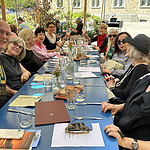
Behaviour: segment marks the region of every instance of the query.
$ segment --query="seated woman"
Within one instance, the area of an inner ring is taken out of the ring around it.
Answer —
[[[21,64],[29,71],[32,73],[36,73],[38,69],[39,70],[43,64],[39,58],[34,54],[32,50],[32,46],[34,45],[35,41],[35,37],[33,32],[31,31],[33,30],[28,29],[24,29],[19,32],[19,37],[20,37],[25,41],[26,45],[26,56],[21,60]]]
[[[105,63],[108,59],[112,59],[112,58],[114,54],[115,48],[115,40],[117,36],[119,33],[118,29],[111,28],[109,31],[108,40],[107,51],[105,56],[104,57],[104,61]]]
[[[134,39],[132,39],[128,37],[127,36],[125,40],[131,45],[128,46],[126,56],[128,56],[130,59],[132,64],[122,77],[121,76],[120,81],[116,82],[115,83],[115,79],[111,76],[106,75],[105,78],[106,86],[112,91],[115,96],[119,97],[125,101],[128,96],[129,95],[132,88],[134,84],[140,77],[149,72],[148,67],[150,60],[148,56],[148,51],[145,51],[138,45],[142,45],[144,43],[141,43],[141,38],[146,39],[149,38],[145,35],[138,34]],[[145,48],[148,50],[148,47],[146,47],[148,45],[145,40]]]
[[[2,60],[4,69],[6,74],[6,84],[11,92],[13,96],[24,84],[29,78],[31,74],[31,73],[24,68],[19,62],[21,60],[25,57],[26,54],[25,49],[25,43],[23,39],[19,37],[14,37],[9,39],[7,46],[6,44],[5,54],[0,55],[0,59]]]
[[[45,39],[45,29],[41,27],[38,27],[35,31],[36,40],[34,46],[32,48],[33,51],[38,58],[43,62],[47,61],[48,60],[57,54],[55,53],[57,52],[48,52],[43,43],[43,42]]]
[[[102,110],[105,114],[109,109],[111,111],[112,115],[115,115],[114,122],[115,125],[120,128],[120,129],[124,135],[124,136],[135,139],[147,141],[150,141],[150,127],[149,129],[150,123],[150,103],[149,99],[150,95],[150,73],[148,73],[138,80],[134,85],[131,91],[129,96],[126,101],[125,104],[122,104],[116,105],[105,102],[102,103]],[[105,130],[107,133],[110,132],[111,128],[110,130],[108,126],[106,126]],[[150,39],[149,38],[149,43],[150,43]],[[149,45],[150,48],[150,44]]]
[[[69,35],[66,34],[62,40],[62,42],[59,41],[56,37],[55,30],[55,26],[53,22],[50,22],[46,24],[46,28],[47,32],[45,34],[45,38],[43,44],[45,45],[48,52],[54,52],[60,49],[58,48],[61,47],[62,47],[69,36]]]
[[[125,55],[127,50],[127,48],[129,44],[125,41],[125,38],[128,37],[126,36],[131,37],[129,33],[125,32],[122,32],[118,34],[115,40],[115,49],[114,54],[112,58],[112,60],[122,65],[123,67],[123,69],[111,69],[113,70],[106,69],[106,65],[103,65],[102,69],[102,73],[105,74],[111,74],[116,77],[123,75],[127,70],[131,64],[129,57],[128,57]]]
[[[107,49],[108,38],[107,37],[107,29],[108,25],[104,23],[101,23],[99,26],[98,30],[99,34],[99,35],[91,39],[91,37],[90,39],[86,33],[83,33],[83,35],[87,40],[88,38],[89,43],[97,41],[97,46],[93,45],[95,46],[92,47],[99,51],[99,53],[106,53]]]

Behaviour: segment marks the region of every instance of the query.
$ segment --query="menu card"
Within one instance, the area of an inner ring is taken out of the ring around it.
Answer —
[[[35,123],[36,127],[38,125],[42,125],[58,123],[63,122],[69,122],[70,120],[68,113],[63,100],[58,100],[60,101],[53,101],[41,102],[37,102],[35,105]]]

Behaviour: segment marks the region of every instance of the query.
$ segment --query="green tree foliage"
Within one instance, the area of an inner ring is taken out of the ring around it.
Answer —
[[[5,0],[5,4],[6,8],[15,10],[15,1],[16,1],[17,8],[18,6],[19,8],[20,9],[27,8],[31,8],[35,7],[36,3],[36,1],[34,0],[9,0]]]

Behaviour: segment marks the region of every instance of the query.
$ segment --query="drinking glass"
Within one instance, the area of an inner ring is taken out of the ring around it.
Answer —
[[[76,84],[80,84],[80,82],[81,74],[79,73],[78,72],[76,76],[74,75],[73,83]]]
[[[67,98],[67,108],[71,110],[75,109],[76,105],[75,102],[76,98],[76,94],[77,92],[75,88],[66,87],[68,88],[66,88]]]
[[[32,125],[32,115],[28,114],[25,114],[18,112],[19,123],[21,128],[27,128]]]
[[[85,101],[85,93],[86,91],[85,86],[84,88],[81,92],[76,95],[76,100],[77,102],[81,102]]]
[[[52,77],[48,76],[44,76],[44,84],[46,88],[50,88],[52,85]]]

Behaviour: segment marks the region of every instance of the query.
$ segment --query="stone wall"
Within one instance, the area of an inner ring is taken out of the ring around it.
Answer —
[[[150,22],[150,7],[140,7],[139,4],[140,0],[125,0],[125,2],[124,7],[118,8],[113,6],[113,0],[105,0],[105,18],[103,19],[108,20],[109,17],[113,15],[111,14],[115,14],[118,19],[118,20],[125,21],[131,21],[135,22],[142,21],[146,21]],[[87,0],[87,12],[91,14],[92,15],[99,16],[100,18],[101,14],[101,7],[99,8],[92,8],[92,0]],[[84,10],[84,0],[80,0],[81,4],[81,6],[82,7],[73,9],[73,12],[83,12]],[[68,10],[68,1],[69,1],[71,5],[71,1],[69,0],[64,0],[64,7],[63,11],[66,13]],[[52,10],[55,10],[55,12],[57,8],[56,5],[57,0],[53,0],[51,6],[52,4]]]

